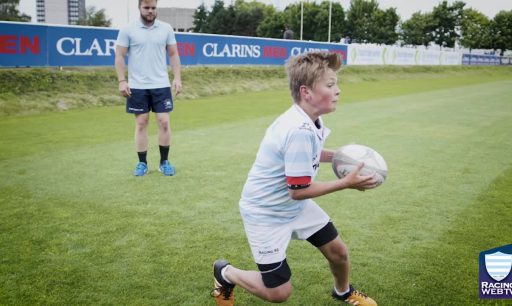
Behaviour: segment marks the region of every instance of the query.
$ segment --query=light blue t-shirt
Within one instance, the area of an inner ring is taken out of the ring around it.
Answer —
[[[156,20],[151,27],[146,27],[139,19],[122,28],[119,32],[116,44],[120,46],[128,48],[128,79],[130,88],[141,89],[146,89],[170,87],[167,65],[167,45],[175,45],[176,41],[173,28],[167,23]]]
[[[272,224],[289,222],[296,218],[302,211],[304,207],[312,199],[300,200],[293,200],[289,195],[286,177],[298,177],[309,176],[313,181],[317,173],[320,162],[320,156],[326,139],[331,131],[324,126],[322,119],[318,119],[318,127],[298,105],[294,105],[274,121],[268,129],[261,143],[255,160],[243,189],[239,205],[241,214],[245,222],[256,224]]]

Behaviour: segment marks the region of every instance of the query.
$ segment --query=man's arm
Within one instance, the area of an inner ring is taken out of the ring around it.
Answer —
[[[181,74],[181,64],[178,52],[177,46],[174,44],[172,45],[167,45],[167,48],[170,59],[171,66],[173,73],[174,78],[172,83],[172,87],[175,91],[175,95],[177,95],[182,91]]]
[[[128,51],[128,48],[117,45],[116,44],[115,63],[115,67],[119,84],[119,91],[122,96],[130,96],[131,94],[130,88],[125,76],[125,61],[126,55]]]

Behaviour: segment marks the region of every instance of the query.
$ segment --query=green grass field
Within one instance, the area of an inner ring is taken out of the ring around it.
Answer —
[[[210,297],[212,261],[223,256],[241,268],[255,269],[245,236],[238,208],[239,195],[266,127],[291,104],[287,89],[245,92],[178,101],[172,114],[173,144],[170,157],[177,169],[176,177],[163,177],[157,170],[158,156],[154,121],[152,117],[148,176],[136,179],[131,173],[136,162],[133,140],[133,120],[121,106],[95,107],[64,112],[24,116],[4,116],[0,122],[0,251],[0,305],[215,305]],[[352,142],[370,145],[386,158],[390,170],[388,180],[378,189],[362,193],[350,189],[315,199],[331,217],[350,249],[352,265],[351,282],[383,305],[505,305],[508,301],[483,301],[478,299],[478,256],[481,251],[512,243],[512,75],[509,68],[506,73],[459,73],[453,76],[448,70],[403,78],[397,73],[375,81],[374,71],[342,77],[342,102],[337,112],[323,117],[332,131],[326,146],[333,148]],[[293,274],[294,294],[284,305],[338,305],[330,297],[332,282],[328,267],[319,252],[305,242],[293,241],[288,251],[288,258]],[[237,287],[236,294],[237,305],[267,305]],[[335,179],[329,164],[320,169],[319,180]]]

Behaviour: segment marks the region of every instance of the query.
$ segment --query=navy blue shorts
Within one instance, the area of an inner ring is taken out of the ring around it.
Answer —
[[[147,113],[151,111],[158,113],[167,113],[173,111],[173,101],[170,87],[164,87],[166,88],[148,89],[131,89],[131,96],[127,97],[126,106],[126,113],[140,114]]]

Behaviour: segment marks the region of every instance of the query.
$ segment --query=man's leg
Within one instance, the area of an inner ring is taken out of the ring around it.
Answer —
[[[158,126],[158,137],[159,145],[169,147],[171,142],[170,118],[169,113],[156,113],[157,122]]]
[[[134,176],[142,176],[146,174],[148,170],[147,166],[147,162],[148,138],[148,131],[149,113],[142,114],[135,114],[135,131],[134,135],[135,143],[136,150],[139,158],[139,162],[136,167],[134,171]]]
[[[157,122],[158,126],[158,138],[160,154],[160,166],[159,170],[166,176],[171,176],[175,174],[175,170],[168,160],[168,156],[170,148],[171,138],[170,119],[169,113],[163,112],[165,113],[156,113]]]
[[[139,152],[147,152],[148,148],[148,131],[149,113],[146,113],[142,114],[136,114],[135,117],[135,141],[136,151]]]

